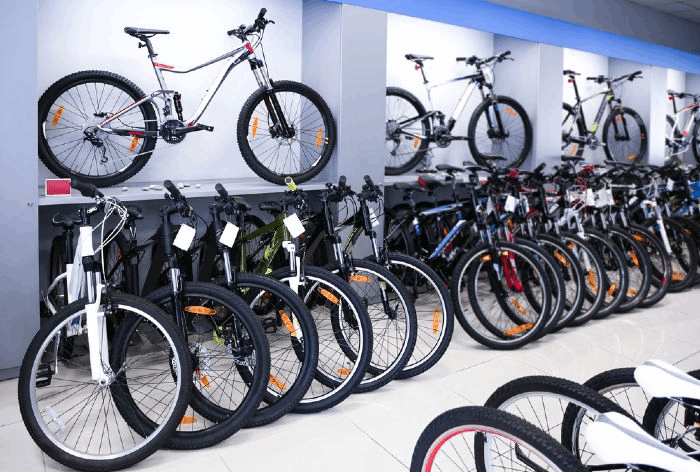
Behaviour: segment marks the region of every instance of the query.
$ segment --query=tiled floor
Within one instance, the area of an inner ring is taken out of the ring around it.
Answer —
[[[456,325],[455,335],[446,355],[433,369],[414,379],[394,382],[375,392],[352,396],[334,409],[316,415],[290,415],[271,425],[256,429],[242,431],[218,446],[202,451],[160,451],[130,470],[172,472],[202,470],[209,472],[245,470],[262,471],[373,471],[407,471],[415,441],[428,422],[446,409],[469,404],[482,404],[494,389],[509,380],[523,375],[546,374],[582,381],[601,371],[617,367],[632,366],[646,359],[657,358],[671,362],[686,370],[700,368],[700,308],[700,288],[681,294],[671,294],[654,308],[611,317],[551,335],[518,351],[493,351],[478,346]],[[16,380],[0,382],[0,470],[24,472],[66,470],[63,466],[44,455],[33,443],[23,425],[17,405]]]

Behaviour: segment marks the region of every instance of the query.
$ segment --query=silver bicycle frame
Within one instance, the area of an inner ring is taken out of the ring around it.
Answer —
[[[690,146],[690,130],[695,120],[695,116],[700,105],[699,103],[693,103],[678,111],[673,116],[674,125],[671,131],[671,134],[665,137],[668,141],[680,146],[680,150],[670,155],[675,155],[680,154],[688,150]],[[680,115],[685,113],[691,111],[688,119],[683,129],[681,131],[678,127]],[[681,138],[674,137],[677,131]]]
[[[473,93],[479,82],[473,79],[481,74],[474,74],[464,77],[457,78],[430,86],[429,87],[426,83],[425,86],[429,102],[432,110],[435,110],[435,106],[432,100],[431,93],[432,89],[463,80],[472,80],[466,87],[452,113],[450,119],[454,121],[457,121],[463,112],[469,99]],[[487,97],[482,88],[480,90],[483,101]]]
[[[101,130],[110,134],[111,129],[103,127],[142,104],[149,101],[153,101],[156,97],[160,97],[167,104],[164,108],[164,114],[166,118],[172,116],[172,96],[176,91],[168,90],[163,76],[163,72],[182,74],[193,72],[221,61],[226,61],[192,116],[185,121],[187,126],[194,126],[201,117],[231,70],[246,60],[252,63],[258,62],[253,48],[248,41],[245,45],[200,65],[187,69],[183,69],[157,62],[152,58],[152,65],[161,89],[153,92],[148,96],[131,104],[102,121],[97,127]],[[271,88],[271,84],[264,65],[257,65],[253,70],[257,82],[260,87]]]

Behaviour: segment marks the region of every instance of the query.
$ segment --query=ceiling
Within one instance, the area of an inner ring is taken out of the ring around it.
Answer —
[[[629,2],[639,4],[680,18],[700,24],[700,0],[628,0]]]

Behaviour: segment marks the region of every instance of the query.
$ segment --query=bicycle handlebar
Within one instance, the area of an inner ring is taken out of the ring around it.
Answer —
[[[178,188],[170,180],[166,180],[162,183],[166,189],[175,199],[179,198],[182,196]]]
[[[267,12],[266,8],[261,8],[260,12],[255,20],[253,25],[248,26],[242,25],[235,29],[227,31],[228,36],[235,36],[245,42],[247,36],[251,34],[256,32],[263,31],[268,23],[274,23],[274,21],[265,19],[265,15]]]
[[[633,81],[634,79],[641,78],[642,70],[636,71],[632,73],[623,75],[616,78],[612,78],[601,75],[594,77],[586,77],[586,80],[594,81],[599,84],[606,83],[610,84],[624,80],[628,80]]]
[[[485,59],[481,59],[474,55],[469,57],[457,57],[456,60],[458,62],[466,62],[467,65],[475,65],[478,67],[493,61],[500,62],[507,59],[514,60],[508,57],[511,53],[510,49],[498,55],[495,55],[491,57]]]
[[[229,195],[228,193],[221,183],[217,183],[215,186],[215,190],[218,192],[222,199],[227,199]]]
[[[90,198],[103,198],[104,196],[101,191],[98,190],[96,186],[90,183],[82,182],[75,179],[71,179],[71,187],[77,190],[84,196]]]

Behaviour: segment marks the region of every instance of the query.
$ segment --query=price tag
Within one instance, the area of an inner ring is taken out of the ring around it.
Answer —
[[[508,195],[505,203],[505,207],[504,207],[506,212],[511,212],[511,213],[515,211],[516,200],[514,196],[510,195]]]
[[[173,243],[174,246],[182,250],[187,251],[192,243],[194,239],[196,234],[196,230],[192,227],[183,223],[180,227]]]
[[[529,201],[527,197],[526,196],[522,196],[524,197],[521,197],[521,205],[525,214],[529,213],[530,210],[529,205]]]
[[[298,237],[306,231],[301,221],[296,213],[295,213],[284,219],[284,223],[293,238]]]
[[[675,183],[672,179],[669,178],[666,183],[666,190],[670,192],[671,191],[673,190]]]
[[[590,189],[586,189],[585,197],[585,201],[587,206],[595,206],[596,202],[595,200],[595,196],[592,190]]]
[[[379,220],[376,214],[372,208],[369,208],[369,214],[372,228],[373,227],[375,227],[379,225]]]
[[[490,197],[487,198],[486,215],[490,215],[494,210],[494,208],[492,200]]]
[[[609,205],[608,194],[606,190],[602,189],[597,192],[597,206],[600,207],[604,207],[608,205]]]
[[[234,243],[240,229],[235,225],[229,222],[227,222],[219,240],[223,244],[231,248]]]

